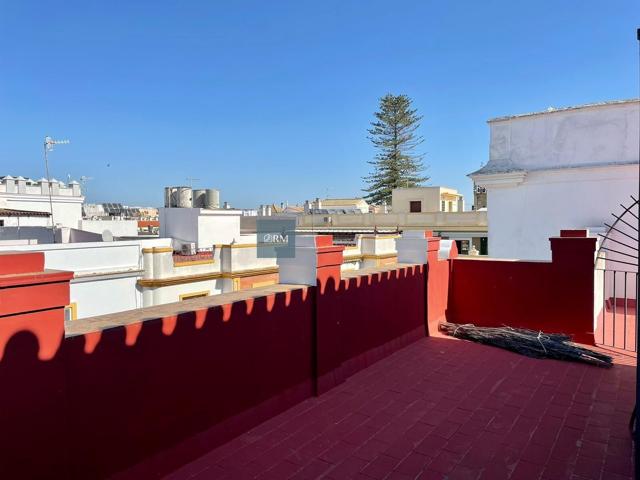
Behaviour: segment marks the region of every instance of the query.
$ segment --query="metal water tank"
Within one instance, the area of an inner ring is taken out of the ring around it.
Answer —
[[[172,198],[173,188],[171,187],[165,187],[164,190],[164,204],[165,208],[170,208],[173,206],[172,203]]]
[[[191,208],[193,204],[192,197],[192,190],[190,187],[186,187],[182,186],[183,187],[177,187],[177,208]]]
[[[204,189],[196,189],[198,190],[193,190],[193,207],[196,208],[205,208],[206,206],[206,190]]]
[[[215,189],[207,189],[205,197],[205,204],[204,208],[211,209],[215,209],[219,208],[220,203],[219,198],[220,200],[220,194],[219,190]]]

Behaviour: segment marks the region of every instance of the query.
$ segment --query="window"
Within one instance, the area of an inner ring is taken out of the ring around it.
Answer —
[[[0,227],[3,227],[4,225],[4,220],[0,220]]]
[[[410,201],[410,212],[413,213],[420,213],[422,210],[421,205],[421,201]]]
[[[209,296],[210,292],[208,291],[200,291],[202,292],[197,292],[185,294],[179,295],[180,301]]]
[[[469,254],[470,242],[469,240],[456,240],[457,247],[458,251],[461,255],[467,255]]]
[[[449,210],[448,210],[449,212],[453,212],[453,203],[454,202],[450,201],[448,203]]]
[[[446,203],[443,199],[443,201],[441,201],[441,210],[442,212],[446,211]]]

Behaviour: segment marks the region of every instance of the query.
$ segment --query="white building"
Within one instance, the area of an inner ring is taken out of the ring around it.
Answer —
[[[215,244],[228,244],[236,240],[240,233],[240,220],[243,211],[227,209],[182,208],[169,207],[159,209],[160,237],[171,237],[174,241],[174,246],[179,250],[183,244],[195,244],[196,250],[211,250]]]
[[[611,213],[619,210],[619,204],[630,204],[630,195],[638,195],[638,150],[640,101],[636,99],[593,104],[490,119],[490,156],[488,164],[470,175],[475,184],[486,187],[489,235],[489,255],[494,257],[544,260],[551,257],[547,238],[559,234],[560,229],[602,228],[611,218]]]
[[[414,213],[437,212],[464,212],[464,197],[456,190],[451,188],[438,186],[431,186],[427,187],[419,187],[397,188],[392,190],[392,213]]]
[[[0,251],[43,251],[45,259],[45,268],[71,271],[75,273],[70,285],[70,303],[67,309],[67,319],[73,319],[94,316],[139,308],[143,307],[143,291],[137,287],[137,282],[144,277],[143,249],[169,247],[171,239],[149,239],[145,240],[114,242],[91,242],[25,245],[25,244],[0,245]]]
[[[45,178],[36,181],[19,176],[15,177],[8,175],[0,178],[0,208],[37,212],[51,212],[51,205],[53,206],[53,224],[71,228],[78,228],[78,223],[82,218],[82,206],[84,199],[78,182],[72,181],[68,184],[52,179],[50,184]],[[20,218],[21,226],[51,226],[51,216],[36,216],[27,218]],[[5,226],[17,226],[15,218],[3,218]],[[50,203],[49,188],[51,184],[51,204]]]

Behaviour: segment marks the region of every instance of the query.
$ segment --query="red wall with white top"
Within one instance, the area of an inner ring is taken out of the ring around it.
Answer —
[[[88,333],[64,339],[63,308],[68,302],[69,272],[24,272],[42,267],[34,257],[0,263],[0,478],[101,478],[127,469],[126,478],[157,478],[312,395],[321,394],[368,365],[436,329],[442,319],[480,325],[509,325],[571,333],[584,342],[592,338],[594,239],[572,236],[551,239],[553,262],[514,262],[457,258],[454,250],[450,260],[437,260],[440,239],[428,236],[428,265],[403,266],[343,279],[340,271],[343,247],[333,245],[330,238],[319,236],[316,245],[317,285],[274,294],[258,293],[251,299],[189,311],[189,301],[182,302],[183,313],[104,329],[97,325]]]

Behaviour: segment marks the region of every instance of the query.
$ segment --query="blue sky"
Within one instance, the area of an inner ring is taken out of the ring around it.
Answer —
[[[47,134],[73,142],[51,153],[52,174],[58,178],[89,176],[88,201],[159,205],[163,186],[184,184],[186,176],[200,179],[194,186],[220,188],[222,200],[239,207],[254,207],[261,203],[287,201],[294,203],[318,196],[358,196],[374,152],[365,133],[380,96],[388,92],[409,94],[424,118],[421,129],[431,184],[459,188],[470,200],[471,182],[465,175],[479,167],[488,157],[488,117],[562,106],[638,96],[638,57],[635,30],[640,24],[640,3],[636,0],[586,1],[582,0],[490,1],[250,1],[27,1],[0,0],[0,174],[43,177],[42,139]]]

